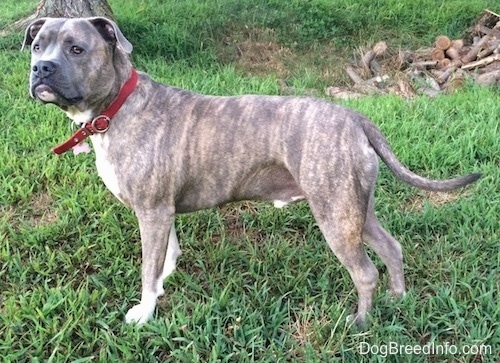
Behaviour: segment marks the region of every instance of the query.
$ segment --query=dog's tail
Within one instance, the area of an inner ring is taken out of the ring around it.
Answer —
[[[449,191],[463,187],[476,181],[483,175],[479,173],[474,173],[469,175],[445,180],[434,180],[419,176],[408,169],[398,160],[381,131],[369,120],[363,117],[362,124],[363,130],[371,145],[382,160],[395,175],[399,179],[408,184],[418,188],[433,191]]]

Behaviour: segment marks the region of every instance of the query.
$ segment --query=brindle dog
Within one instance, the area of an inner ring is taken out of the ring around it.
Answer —
[[[105,184],[117,198],[134,210],[139,222],[142,245],[142,295],[140,303],[128,311],[125,321],[143,323],[153,316],[157,298],[164,293],[163,279],[175,270],[177,256],[181,254],[174,227],[175,213],[185,213],[240,200],[271,200],[279,207],[305,198],[330,248],[349,272],[357,289],[359,302],[355,319],[360,324],[371,307],[378,277],[377,270],[365,251],[363,242],[372,247],[386,265],[390,276],[390,290],[395,297],[405,294],[401,246],[379,223],[374,213],[374,188],[379,166],[378,156],[400,180],[418,188],[434,191],[447,191],[462,187],[477,180],[480,174],[439,181],[426,179],[411,172],[398,161],[381,132],[369,119],[353,110],[316,98],[245,95],[233,97],[217,97],[198,94],[155,82],[147,74],[139,72],[137,84],[127,99],[104,128],[96,130],[91,137],[96,155],[97,169]],[[129,56],[132,47],[114,22],[103,18],[82,19],[39,19],[27,28],[24,44],[32,47],[30,94],[43,102],[57,104],[76,123],[91,131],[93,120],[104,121],[98,117],[115,99],[134,72]]]

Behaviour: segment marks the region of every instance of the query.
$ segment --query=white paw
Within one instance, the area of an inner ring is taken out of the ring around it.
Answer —
[[[346,316],[346,323],[349,324],[353,324],[356,319],[356,314],[350,314]]]
[[[153,315],[155,307],[154,305],[146,304],[138,304],[131,308],[127,313],[125,319],[127,323],[134,323],[138,325],[141,325],[147,322]]]
[[[353,324],[357,326],[360,326],[366,323],[366,317],[362,315],[356,314],[351,314],[346,317],[346,323],[350,325]]]
[[[387,293],[391,298],[391,300],[393,300],[405,297],[406,296],[406,292],[403,288],[402,290],[389,289],[385,291],[387,292]]]

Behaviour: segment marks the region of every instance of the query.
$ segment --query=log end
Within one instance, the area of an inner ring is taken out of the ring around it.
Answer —
[[[452,42],[451,41],[448,36],[443,35],[441,35],[437,37],[435,41],[435,47],[444,51],[451,47]]]

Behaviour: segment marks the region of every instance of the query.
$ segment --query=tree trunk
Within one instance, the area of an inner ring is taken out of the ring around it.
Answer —
[[[25,29],[30,23],[36,19],[44,17],[64,17],[68,18],[102,16],[113,20],[114,16],[111,8],[106,0],[41,0],[34,14],[26,18],[19,20],[11,26],[15,29]]]
[[[84,17],[101,16],[109,18],[113,18],[113,14],[111,8],[107,2],[107,0],[41,0],[37,10],[39,17],[68,17],[66,18]]]

